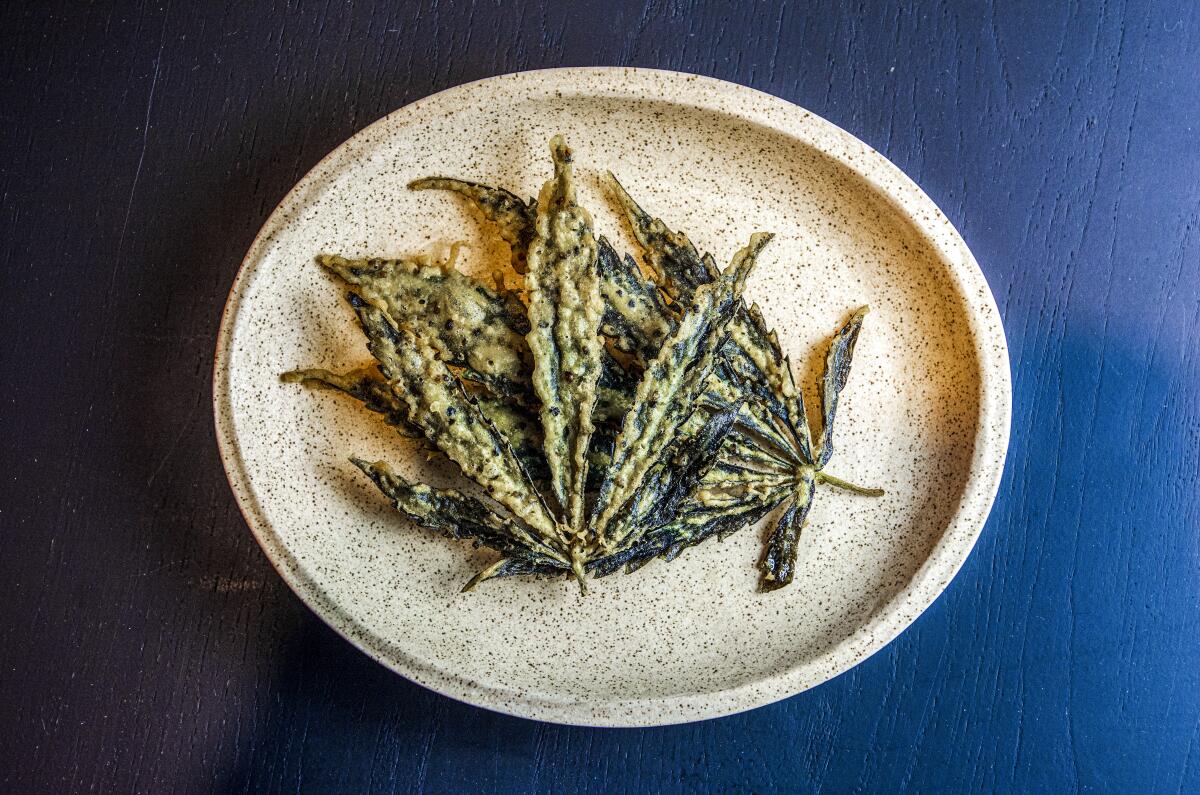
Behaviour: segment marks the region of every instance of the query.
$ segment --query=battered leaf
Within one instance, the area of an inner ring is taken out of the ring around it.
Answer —
[[[534,555],[529,549],[515,542],[510,529],[513,520],[506,519],[480,501],[455,489],[435,489],[423,484],[414,484],[394,473],[385,462],[371,463],[359,458],[351,458],[352,463],[365,473],[393,504],[395,508],[421,527],[436,531],[455,539],[469,539],[477,545],[486,546],[507,555]]]
[[[795,468],[789,463],[763,450],[756,440],[752,440],[739,431],[735,423],[735,428],[723,441],[721,465],[738,466],[761,471],[789,473]]]
[[[802,471],[793,499],[778,521],[774,530],[768,540],[762,568],[761,587],[763,591],[773,591],[790,584],[794,576],[798,541],[813,500],[815,488],[813,473],[807,469]]]
[[[727,412],[714,414],[701,410],[693,410],[690,416],[677,430],[674,438],[657,458],[620,514],[622,531],[628,539],[626,544],[633,544],[641,534],[668,521],[680,510],[720,455],[722,442],[732,426],[738,407],[731,407]]]
[[[717,464],[703,478],[692,496],[692,503],[709,507],[719,507],[731,504],[744,499],[764,499],[779,490],[790,491],[797,481],[799,473],[795,471],[785,473],[777,472],[764,472],[756,474],[745,472],[733,472]]]
[[[776,336],[767,327],[757,306],[742,308],[729,325],[729,338],[723,356],[731,368],[769,411],[778,418],[799,458],[806,462],[812,462],[811,441],[801,396],[795,387],[789,363],[780,350]],[[663,221],[646,213],[610,173],[609,182],[629,222],[635,237],[643,248],[645,261],[658,275],[668,293],[679,302],[686,303],[698,287],[716,278],[716,270],[709,255],[700,256],[685,234],[669,229]]]
[[[515,542],[510,526],[512,521],[505,519],[478,500],[453,489],[434,489],[424,484],[414,484],[397,475],[383,462],[372,463],[353,457],[352,462],[368,476],[398,511],[420,526],[455,539],[471,540],[475,546],[486,546],[507,556],[470,580],[462,590],[470,590],[479,582],[492,577],[531,573],[562,574],[567,571],[564,563],[531,550]]]
[[[340,391],[362,402],[366,408],[383,416],[388,424],[394,426],[401,435],[413,438],[423,437],[421,429],[407,420],[407,407],[394,394],[375,366],[353,369],[343,374],[339,374],[323,369],[304,369],[285,373],[280,377],[283,382],[302,383],[308,386],[319,386]]]
[[[791,493],[794,482],[790,481],[784,485],[741,493],[732,492],[706,497],[703,502],[697,501],[695,509],[689,506],[689,510],[718,511],[727,511],[740,510],[753,505],[761,505],[766,504],[777,505],[781,502]]]
[[[285,373],[281,378],[286,382],[300,382],[311,386],[316,385],[340,391],[360,401],[369,410],[380,414],[404,436],[422,438],[424,435],[420,427],[408,421],[408,408],[396,395],[376,366],[355,369],[341,375],[324,369],[308,369]],[[534,469],[540,465],[545,480],[541,430],[537,416],[525,407],[484,394],[474,394],[469,397],[493,424],[497,432],[507,440],[533,479],[537,481],[539,476]],[[598,455],[599,460],[608,461],[604,455]]]
[[[712,370],[729,321],[740,305],[740,293],[758,254],[772,236],[756,233],[747,247],[738,252],[727,271],[716,281],[697,290],[692,305],[644,373],[617,440],[612,463],[601,489],[592,526],[605,549],[613,551],[626,539],[632,528],[610,526],[618,513],[637,492],[660,451],[688,417]]]
[[[632,258],[619,256],[608,241],[602,237],[598,240],[599,254],[598,268],[602,295],[606,303],[601,329],[623,352],[643,354],[648,350],[650,359],[670,329],[671,313],[656,286],[644,278]],[[431,177],[413,181],[408,188],[415,190],[436,189],[453,191],[465,197],[490,221],[496,224],[503,239],[510,245],[514,270],[521,274],[526,273],[528,250],[536,236],[537,201],[526,202],[507,190],[459,179]]]
[[[471,400],[434,349],[407,328],[397,329],[382,310],[352,293],[348,297],[368,338],[368,345],[395,394],[408,407],[410,419],[421,428],[427,439],[459,466],[463,473],[484,488],[490,496],[532,530],[532,536],[514,522],[513,531],[526,545],[552,557],[561,557],[562,537],[555,522],[508,443]]]
[[[833,452],[832,437],[832,429],[840,394],[844,388],[849,377],[854,350],[868,307],[863,307],[856,311],[843,327],[835,335],[826,358],[821,384],[822,426],[821,440],[817,463],[819,468],[824,467],[828,462]]]
[[[772,414],[769,406],[777,406],[772,401],[762,399],[762,385],[756,370],[747,371],[748,378],[744,380],[736,372],[727,359],[722,359],[710,379],[701,405],[714,407],[719,410],[737,401],[745,401],[744,409],[738,419],[739,434],[759,445],[763,452],[795,465],[807,462],[796,450],[793,433],[788,428],[780,429],[776,414]],[[730,347],[728,341],[722,350],[723,355],[729,354]]]
[[[478,394],[469,396],[482,413],[492,424],[499,435],[508,441],[521,458],[538,458],[541,447],[541,430],[535,414],[525,407],[484,394]]]
[[[744,495],[785,486],[796,481],[796,472],[765,472],[744,468],[739,468],[721,465],[713,468],[702,480],[701,487],[695,494],[695,500],[702,504],[709,505],[718,504],[723,497],[730,494]]]
[[[595,239],[590,215],[576,202],[570,151],[559,136],[550,142],[555,171],[536,203],[488,185],[438,177],[415,181],[410,188],[450,190],[465,197],[492,223],[512,248],[513,268],[526,275],[526,291],[491,290],[452,268],[420,258],[394,260],[323,257],[318,261],[359,288],[350,297],[380,367],[339,374],[311,369],[286,375],[284,379],[329,386],[351,395],[405,433],[419,434],[485,489],[493,502],[406,482],[382,465],[355,461],[402,512],[427,528],[490,547],[503,556],[471,579],[464,590],[491,578],[525,575],[603,576],[621,569],[632,572],[657,556],[670,561],[691,545],[756,522],[786,502],[762,560],[762,589],[772,591],[793,581],[798,540],[819,483],[864,495],[881,494],[822,472],[832,453],[832,426],[865,310],[858,311],[833,339],[821,384],[822,424],[816,445],[800,392],[795,388],[789,363],[757,305],[746,307],[739,294],[767,235],[755,235],[724,273],[687,239],[638,206],[610,174],[610,184],[657,281],[645,278],[633,258],[620,256],[604,237]],[[538,487],[556,495],[562,513],[551,513]],[[598,489],[587,524],[585,494]]]
[[[657,287],[642,275],[636,263],[627,255],[621,258],[604,237],[600,237],[598,243],[598,268],[601,292],[605,302],[602,331],[623,352],[637,355],[643,364],[652,359],[675,324],[674,316]]]
[[[724,439],[731,429],[741,407],[734,406],[717,414],[695,411],[644,480],[641,488],[629,503],[629,512],[621,520],[629,536],[636,536],[648,529],[660,526],[670,521],[686,503],[717,460]],[[689,424],[699,427],[688,429]]]
[[[525,274],[528,249],[534,238],[537,207],[534,201],[526,202],[516,195],[504,189],[452,178],[430,177],[413,181],[407,186],[413,190],[435,189],[452,191],[468,199],[486,218],[497,226],[501,236],[510,245],[512,266],[518,274]]]
[[[555,136],[550,145],[556,176],[545,184],[539,197],[535,238],[530,246],[526,279],[531,329],[526,338],[534,359],[533,388],[540,401],[545,451],[554,491],[572,529],[579,534],[584,527],[584,487],[588,468],[587,449],[594,429],[592,416],[605,352],[598,333],[603,309],[597,272],[597,248],[590,214],[577,204],[572,165],[572,153],[561,136]]]
[[[532,358],[525,335],[531,331],[526,308],[513,291],[497,292],[444,264],[432,263],[426,258],[393,260],[373,259],[349,260],[336,256],[320,256],[316,261],[354,285],[365,300],[404,320],[404,324],[432,345],[449,365],[463,369],[463,377],[486,386],[492,392],[522,405],[533,405],[537,402],[530,379]],[[618,421],[627,411],[636,382],[601,344],[600,384],[597,390],[596,420]]]
[[[656,557],[673,559],[684,549],[714,536],[722,538],[744,527],[758,522],[773,509],[787,492],[783,491],[771,496],[737,500],[721,506],[710,507],[696,505],[688,507],[667,523],[646,533],[634,544],[596,561],[588,568],[597,577],[605,576],[625,567],[629,574]]]
[[[498,394],[519,398],[528,392],[530,356],[524,335],[530,330],[524,307],[515,293],[494,291],[453,268],[452,264],[431,262],[428,258],[348,260],[339,256],[320,256],[317,262],[354,285],[361,297],[403,323],[434,347],[446,363],[463,369],[466,377],[483,383]]]
[[[685,234],[671,230],[660,220],[649,215],[632,198],[611,172],[607,176],[607,180],[628,220],[634,235],[645,252],[645,261],[658,277],[663,287],[678,304],[690,304],[697,288],[718,278],[719,272],[710,258],[702,258]]]
[[[525,575],[552,576],[559,576],[572,573],[561,564],[543,559],[520,556],[516,556],[509,558],[504,558],[489,566],[470,579],[463,587],[461,592],[468,592],[472,590],[479,584],[487,580],[505,577]]]
[[[750,360],[768,389],[771,399],[763,402],[770,408],[782,403],[782,413],[776,408],[772,412],[785,421],[785,427],[789,430],[801,460],[808,463],[813,461],[811,438],[801,392],[796,388],[789,360],[783,354],[774,331],[769,330],[758,306],[754,304],[747,310],[739,314],[730,325],[730,343],[737,346],[745,357]]]

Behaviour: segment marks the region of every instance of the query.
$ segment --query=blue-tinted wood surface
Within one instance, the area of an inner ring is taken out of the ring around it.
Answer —
[[[566,2],[154,2],[115,4],[56,1],[0,4],[0,673],[0,790],[7,792],[374,792],[1025,791],[1200,792],[1200,15],[1194,2],[943,2],[790,4]],[[220,310],[242,254],[277,201],[325,152],[379,116],[433,91],[489,75],[551,65],[633,64],[709,74],[783,96],[841,125],[893,159],[937,201],[972,246],[997,296],[1011,345],[1016,407],[1007,475],[978,548],[943,597],[897,641],[856,669],[813,691],[750,713],[693,725],[645,730],[572,729],[503,717],[446,700],[392,675],[347,645],[305,609],[272,571],[240,519],[217,459],[210,409],[210,365]]]

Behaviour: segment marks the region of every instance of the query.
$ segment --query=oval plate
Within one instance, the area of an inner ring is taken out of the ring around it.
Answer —
[[[1011,398],[1007,350],[999,313],[982,273],[962,239],[930,199],[884,157],[841,129],[784,100],[744,87],[694,75],[625,68],[571,68],[495,77],[448,90],[402,108],[357,134],[325,158],[283,199],[252,245],[233,286],[221,325],[214,371],[215,418],[222,459],[242,513],[272,563],[299,597],[348,640],[392,670],[441,693],[487,708],[536,719],[587,725],[646,726],[715,717],[772,702],[830,679],[882,648],[931,604],[963,563],[982,528],[1000,480],[1008,437]],[[546,141],[560,131],[575,148],[582,202],[595,212],[597,229],[626,250],[637,251],[597,180],[611,169],[641,204],[725,263],[756,229],[776,232],[745,292],[775,328],[811,401],[828,338],[855,307],[871,304],[837,422],[832,474],[888,491],[882,499],[860,497],[822,487],[809,518],[791,587],[766,595],[756,589],[763,531],[757,527],[691,549],[678,560],[597,581],[585,599],[569,581],[503,580],[460,595],[460,586],[492,558],[488,552],[428,534],[400,518],[347,460],[351,454],[391,461],[407,474],[438,480],[452,474],[426,465],[415,448],[349,399],[280,382],[279,373],[298,367],[346,368],[370,360],[338,285],[312,262],[318,252],[384,256],[429,252],[442,256],[453,242],[466,242],[458,267],[479,274],[507,262],[507,249],[456,196],[405,190],[411,178],[444,174],[503,186],[533,196],[550,172]]]

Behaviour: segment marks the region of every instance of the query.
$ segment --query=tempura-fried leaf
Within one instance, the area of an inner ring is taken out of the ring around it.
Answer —
[[[352,457],[352,462],[369,477],[398,510],[421,527],[439,532],[455,539],[468,539],[507,555],[518,555],[551,561],[549,557],[540,557],[524,545],[515,542],[511,529],[514,520],[504,518],[480,501],[455,489],[435,489],[424,484],[414,484],[396,474],[383,462],[370,462]]]
[[[592,526],[606,549],[615,550],[626,538],[632,528],[610,527],[619,511],[641,487],[642,480],[655,462],[658,452],[688,417],[712,370],[729,321],[740,305],[740,293],[758,254],[772,236],[756,233],[747,247],[738,252],[727,271],[715,282],[697,290],[693,303],[644,373],[617,440],[612,465],[601,488]]]
[[[406,407],[394,394],[375,366],[359,368],[340,374],[318,368],[297,370],[282,374],[281,381],[292,383],[302,383],[308,386],[320,386],[340,391],[362,402],[366,408],[383,416],[388,424],[394,426],[401,435],[418,439],[424,435],[419,428],[408,421]]]
[[[821,384],[822,422],[821,442],[817,463],[818,470],[826,465],[833,453],[832,430],[840,393],[844,388],[849,377],[854,349],[865,317],[870,308],[864,306],[855,312],[843,327],[835,335],[826,358]]]
[[[741,310],[729,325],[729,337],[723,357],[744,383],[783,425],[799,458],[808,463],[812,462],[811,441],[801,395],[795,387],[789,363],[778,346],[777,338],[767,327],[757,306]],[[678,301],[686,303],[697,287],[715,279],[716,270],[709,255],[700,256],[685,234],[668,228],[662,220],[649,215],[629,195],[616,179],[609,173],[609,182],[629,222],[635,237],[643,248],[645,261],[662,278],[664,289]]]
[[[743,371],[747,375],[745,379],[739,376],[738,369],[730,364],[729,355],[731,346],[728,341],[722,349],[723,357],[710,377],[701,404],[714,407],[718,410],[735,402],[744,402],[744,409],[738,419],[739,433],[761,446],[763,452],[795,464],[808,462],[796,450],[794,434],[786,427],[781,430],[777,421],[772,418],[781,416],[780,412],[786,412],[786,408],[769,393],[764,397],[764,385],[759,372],[752,367]],[[750,361],[739,351],[734,359],[744,363]],[[736,315],[731,325],[737,322]]]
[[[627,537],[635,537],[646,530],[665,524],[678,514],[719,456],[723,440],[733,426],[740,407],[735,406],[714,415],[697,409],[681,427],[676,436],[644,479],[640,488],[628,503],[620,521]]]
[[[598,241],[600,286],[606,305],[601,328],[603,334],[613,339],[618,348],[627,353],[649,354],[650,359],[670,329],[671,312],[655,285],[642,276],[635,262],[627,256],[622,259],[602,236]],[[514,270],[523,275],[526,271],[528,250],[536,235],[537,201],[526,202],[510,191],[464,180],[431,177],[412,181],[408,188],[415,190],[437,189],[455,192],[465,197],[490,221],[496,224],[503,239],[510,245]]]
[[[453,489],[438,490],[423,484],[413,484],[394,473],[382,462],[371,463],[352,457],[352,462],[368,475],[384,495],[390,499],[396,509],[420,526],[439,532],[452,538],[472,540],[476,546],[487,546],[506,556],[471,579],[462,590],[469,591],[480,582],[496,577],[524,574],[566,574],[570,570],[564,562],[540,554],[514,542],[510,519],[505,519],[478,500]]]
[[[478,573],[463,586],[462,592],[469,592],[482,582],[493,579],[505,577],[525,575],[550,576],[559,576],[571,573],[570,569],[550,561],[522,556],[517,556],[508,558],[503,558]]]
[[[397,329],[382,310],[352,293],[348,297],[368,338],[368,345],[394,392],[408,407],[410,420],[420,426],[428,440],[457,464],[464,474],[481,485],[494,500],[508,509],[534,532],[528,535],[514,522],[513,529],[529,547],[557,556],[555,544],[562,541],[557,525],[507,442],[465,393],[461,385],[431,347],[407,328]]]
[[[767,472],[755,473],[747,471],[735,471],[719,466],[714,466],[705,475],[691,497],[691,502],[708,507],[720,507],[745,499],[766,499],[779,489],[790,490],[797,480],[798,474],[794,472]]]
[[[791,472],[794,466],[785,460],[763,449],[761,441],[746,434],[735,425],[734,430],[725,438],[723,446],[723,460],[727,460],[733,463],[742,463],[754,468],[773,471]]]
[[[703,499],[697,498],[688,510],[695,513],[706,511],[722,511],[746,508],[752,505],[767,505],[776,506],[793,492],[794,480],[787,483],[768,487],[764,486],[728,492],[720,496],[713,494],[706,495]]]
[[[625,567],[630,574],[655,557],[674,558],[684,549],[714,536],[724,537],[746,526],[756,523],[777,506],[786,492],[778,492],[774,497],[742,499],[717,507],[691,506],[682,511],[666,524],[647,532],[634,544],[594,562],[588,569],[597,577],[605,576]]]
[[[719,272],[712,260],[701,257],[685,234],[671,230],[660,220],[649,215],[631,197],[613,174],[607,173],[607,180],[628,220],[634,235],[644,250],[646,263],[657,275],[663,288],[679,303],[685,305],[690,304],[697,288],[718,278]]]
[[[732,428],[741,410],[741,404],[730,407],[719,413],[708,415],[700,429],[694,434],[679,434],[668,449],[669,469],[668,490],[661,505],[664,515],[673,515],[684,502],[688,499],[717,460],[724,440]]]
[[[623,352],[637,355],[643,364],[653,358],[664,340],[674,326],[675,319],[657,287],[642,275],[636,263],[627,255],[621,258],[602,235],[598,241],[598,268],[601,290],[605,303],[602,328],[602,333],[613,340],[615,346]]]
[[[793,499],[778,521],[768,541],[762,565],[761,587],[763,591],[773,591],[790,584],[794,576],[798,541],[811,506],[815,488],[812,470],[806,469],[801,471]]]
[[[490,421],[499,435],[506,439],[522,459],[536,457],[541,453],[541,430],[535,414],[531,409],[485,394],[478,394],[470,396],[484,416]]]
[[[776,334],[768,328],[757,304],[753,304],[745,311],[739,314],[730,325],[730,344],[735,344],[753,364],[768,388],[772,399],[764,402],[770,407],[776,402],[781,403],[783,408],[781,417],[790,431],[801,460],[807,464],[813,461],[811,438],[802,395],[795,385],[789,359],[783,355]]]
[[[404,512],[426,527],[496,549],[503,557],[469,580],[466,590],[487,579],[519,575],[576,576],[635,570],[657,556],[670,561],[689,546],[755,522],[785,502],[761,563],[763,590],[780,588],[794,579],[797,544],[817,485],[824,483],[862,495],[881,494],[822,472],[832,452],[832,426],[865,310],[856,313],[833,340],[822,377],[822,433],[815,437],[788,361],[757,305],[745,306],[739,294],[767,235],[755,235],[724,273],[686,238],[638,206],[611,174],[608,179],[656,280],[646,279],[632,257],[620,257],[605,238],[595,239],[589,214],[576,202],[569,149],[558,136],[550,144],[556,172],[536,203],[488,185],[438,177],[415,181],[410,188],[451,190],[468,199],[500,232],[512,249],[513,268],[527,277],[524,292],[488,288],[452,268],[423,258],[393,260],[322,257],[319,261],[359,288],[351,297],[381,371],[297,371],[284,378],[329,386],[351,395],[406,433],[417,432],[487,491],[491,501],[407,483],[382,466],[355,461]],[[562,514],[552,513],[537,485],[556,495]],[[597,488],[588,524],[585,497]]]
[[[534,359],[533,387],[540,401],[545,450],[553,489],[572,529],[581,533],[584,522],[584,487],[588,468],[587,449],[594,428],[592,419],[604,350],[598,333],[603,309],[596,264],[597,252],[590,214],[576,202],[571,151],[561,136],[554,136],[550,146],[556,176],[544,185],[538,200],[536,234],[530,246],[526,279],[531,329],[526,338]]]
[[[387,310],[408,294],[419,312],[398,314],[406,324],[433,346],[448,364],[460,368],[465,379],[484,385],[492,394],[504,397],[510,403],[532,405],[537,402],[528,378],[533,362],[524,334],[530,329],[523,304],[518,307],[508,306],[513,300],[520,304],[513,293],[497,293],[454,271],[450,271],[449,285],[439,280],[437,265],[412,278],[397,274],[390,265],[369,266],[369,260],[349,261],[331,258],[320,258],[325,265],[368,293],[363,297]],[[627,410],[635,383],[607,351],[602,351],[603,369],[598,395],[597,418],[617,421]],[[382,300],[388,284],[401,287],[393,291],[394,299]],[[410,263],[398,261],[376,261],[398,263],[402,269]]]
[[[348,260],[338,256],[320,256],[316,261],[354,286],[362,298],[381,309],[397,322],[403,322],[437,351],[448,364],[465,369],[465,376],[486,385],[498,394],[519,397],[528,392],[530,357],[524,335],[530,330],[524,306],[514,292],[495,292],[447,264],[430,262],[429,258]]]
[[[413,190],[437,189],[452,191],[465,197],[490,221],[498,227],[501,236],[511,247],[512,268],[519,274],[525,274],[528,249],[534,237],[536,216],[536,202],[526,202],[516,195],[506,190],[468,181],[449,178],[431,177],[413,181],[407,186]]]
[[[701,481],[701,487],[695,494],[696,501],[706,505],[719,504],[721,495],[733,492],[743,495],[784,486],[795,481],[796,477],[795,472],[765,472],[744,468],[720,466],[713,468]]]
[[[358,368],[341,375],[324,369],[307,369],[286,373],[280,378],[287,382],[301,382],[307,385],[318,385],[340,391],[360,401],[368,410],[381,414],[387,423],[397,428],[398,432],[407,437],[424,438],[423,430],[408,420],[408,408],[396,395],[376,366]],[[542,451],[541,429],[536,415],[530,410],[520,405],[485,394],[475,394],[470,397],[512,447],[518,458],[535,482],[540,478],[533,468],[541,464],[541,480],[547,477]],[[608,460],[601,454],[600,460]]]

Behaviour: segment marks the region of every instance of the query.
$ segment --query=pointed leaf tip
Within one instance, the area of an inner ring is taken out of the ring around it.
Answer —
[[[831,458],[833,451],[833,426],[840,396],[848,381],[854,352],[864,319],[869,310],[866,305],[857,309],[834,336],[825,360],[821,384],[822,424],[820,444],[816,463],[818,469],[823,468]]]

